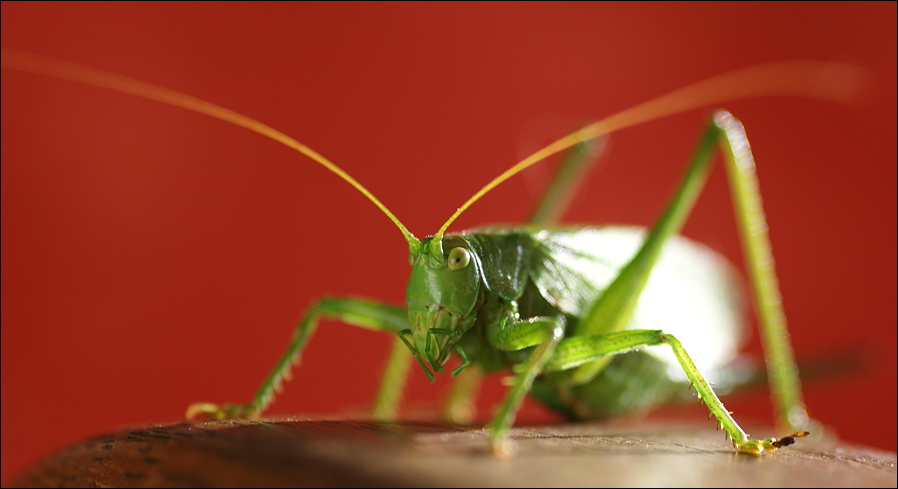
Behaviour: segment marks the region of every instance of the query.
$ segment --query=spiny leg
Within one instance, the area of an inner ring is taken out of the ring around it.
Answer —
[[[405,309],[390,305],[357,298],[324,298],[310,307],[298,323],[291,342],[287,350],[264,381],[250,403],[242,405],[225,404],[221,406],[210,403],[194,403],[188,407],[186,416],[191,419],[200,413],[214,419],[247,418],[255,418],[273,402],[275,393],[279,391],[283,380],[290,378],[290,370],[294,364],[298,363],[301,352],[316,327],[319,318],[338,319],[348,324],[377,331],[397,333],[409,327],[407,313]]]
[[[667,239],[681,229],[707,179],[714,145],[718,142],[723,147],[736,210],[748,265],[751,271],[756,303],[761,320],[771,379],[780,416],[794,429],[803,425],[807,418],[801,399],[800,387],[782,312],[778,288],[772,262],[751,154],[741,125],[728,113],[720,111],[715,116],[704,135],[683,180],[671,201],[647,236],[642,246],[586,314],[576,331],[567,336],[586,337],[622,331],[628,324],[639,297]],[[606,363],[598,359],[579,364],[570,379],[575,383],[585,383],[594,377]],[[670,344],[687,373],[694,367],[677,340]],[[750,442],[738,442],[741,430],[729,428],[728,433],[743,451],[752,451]],[[779,442],[766,441],[770,447],[784,446],[805,432],[800,430],[796,435],[787,437]],[[729,413],[715,413],[722,424],[729,425]]]
[[[803,428],[809,424],[809,418],[803,402],[800,381],[783,310],[781,296],[776,275],[753,157],[742,124],[726,111],[717,111],[714,116],[714,124],[723,130],[719,138],[722,147],[742,244],[758,316],[770,384],[779,424],[794,430]]]
[[[748,268],[750,272],[756,307],[760,320],[771,385],[780,422],[792,429],[802,429],[807,423],[807,415],[802,400],[800,383],[787,331],[767,233],[753,160],[742,125],[725,111],[718,111],[702,139],[683,180],[671,201],[647,236],[643,245],[596,302],[572,336],[585,336],[622,330],[626,327],[652,269],[667,239],[681,229],[706,181],[710,166],[713,147],[718,143],[722,146]],[[596,361],[579,366],[573,375],[574,383],[586,383],[604,367],[604,362]]]
[[[728,437],[740,451],[755,454],[773,450],[793,443],[795,438],[806,436],[807,432],[799,431],[781,439],[752,440],[731,416],[678,340],[673,335],[665,334],[660,330],[627,330],[613,333],[566,338],[558,344],[552,357],[543,367],[543,371],[557,371],[570,369],[606,356],[627,352],[640,347],[666,344],[670,346],[700,400],[707,405],[712,415],[717,418],[718,424],[726,433]]]
[[[508,454],[509,448],[506,442],[507,432],[513,423],[524,397],[530,390],[536,376],[542,372],[542,367],[551,357],[556,347],[563,337],[565,321],[563,317],[535,317],[522,321],[503,324],[490,333],[489,340],[493,347],[507,351],[515,351],[530,347],[535,347],[524,363],[515,366],[514,370],[515,374],[508,392],[487,427],[490,433],[490,441],[494,452],[498,455]]]

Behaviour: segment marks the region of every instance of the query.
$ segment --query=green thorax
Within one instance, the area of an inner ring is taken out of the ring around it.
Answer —
[[[489,226],[444,236],[439,246],[434,246],[433,238],[426,238],[410,255],[412,267],[406,298],[413,336],[413,352],[439,373],[454,348],[463,347],[474,362],[496,363],[481,356],[491,348],[479,348],[486,340],[486,328],[497,326],[495,322],[512,315],[524,318],[561,312],[567,319],[566,337],[577,335],[577,324],[640,246],[644,235],[643,228],[614,226],[602,227],[541,229],[531,226]],[[676,236],[665,248],[628,328],[656,328],[671,332],[686,343],[692,335],[714,343],[717,354],[705,359],[709,367],[717,366],[732,355],[738,342],[741,306],[730,266],[720,256],[701,245]],[[463,267],[458,258],[457,248],[464,249],[467,260]],[[651,353],[664,356],[666,350]]]

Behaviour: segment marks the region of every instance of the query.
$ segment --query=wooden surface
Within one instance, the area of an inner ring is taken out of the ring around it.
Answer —
[[[131,429],[100,436],[57,452],[23,474],[14,484],[24,486],[232,486],[612,486],[889,486],[896,487],[896,454],[849,446],[803,440],[793,447],[759,457],[735,453],[721,433],[702,425],[574,424],[516,428],[513,432],[515,454],[502,460],[488,453],[484,430],[415,423],[384,423],[360,421],[323,421],[267,420],[259,421],[188,422]]]

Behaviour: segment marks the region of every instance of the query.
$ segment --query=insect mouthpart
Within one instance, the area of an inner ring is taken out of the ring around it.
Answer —
[[[413,328],[404,330],[398,334],[418,361],[428,378],[433,382],[435,373],[443,373],[443,368],[460,336],[469,329],[475,319],[474,315],[464,316],[451,312],[445,307],[441,305],[433,305],[409,310],[409,318]],[[406,335],[412,335],[412,341],[407,340]],[[459,373],[457,368],[453,375]],[[430,369],[424,362],[429,363]]]

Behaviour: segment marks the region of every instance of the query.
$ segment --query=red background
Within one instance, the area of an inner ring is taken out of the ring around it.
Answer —
[[[362,182],[419,236],[430,234],[472,193],[531,149],[584,121],[602,117],[672,89],[728,70],[768,61],[805,58],[854,62],[874,70],[879,82],[862,109],[781,96],[725,105],[744,122],[755,151],[787,313],[798,358],[810,358],[853,345],[865,347],[873,369],[806,385],[810,412],[848,440],[895,451],[896,371],[896,8],[895,3],[743,4],[385,4],[2,4],[2,44],[123,74],[219,103],[279,128],[330,158]],[[165,105],[88,86],[4,69],[2,83],[2,480],[29,463],[73,441],[127,425],[180,419],[190,401],[246,401],[282,352],[297,318],[312,300],[324,294],[355,294],[401,304],[407,272],[406,245],[392,224],[348,185],[301,156],[245,130]],[[709,113],[697,110],[614,134],[611,151],[564,219],[569,222],[650,223],[668,197]],[[271,414],[355,414],[371,399],[391,337],[324,322]],[[683,233],[741,261],[723,172],[717,169]],[[504,184],[461,217],[455,229],[524,218],[546,176],[544,166]],[[405,409],[414,410],[446,390],[447,378],[432,386],[415,369]],[[727,403],[740,419],[769,420],[767,395]],[[487,410],[502,394],[494,380],[481,405]],[[756,334],[747,351],[757,352]]]

